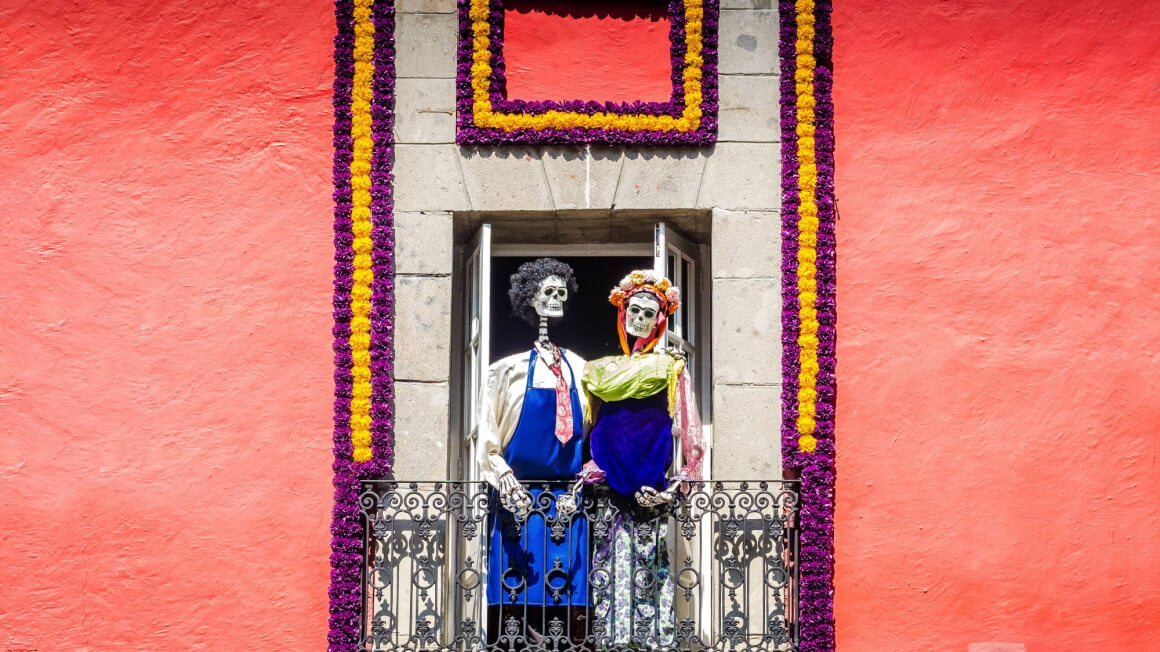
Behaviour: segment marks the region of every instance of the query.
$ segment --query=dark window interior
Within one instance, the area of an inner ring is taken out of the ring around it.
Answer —
[[[587,360],[620,353],[616,327],[616,310],[606,299],[613,286],[634,269],[652,268],[653,260],[647,257],[614,256],[610,257],[556,257],[573,268],[579,288],[578,292],[568,298],[564,320],[550,327],[549,334],[554,343],[575,352]],[[537,335],[537,329],[512,314],[508,293],[510,276],[528,257],[493,257],[492,262],[490,362],[530,348]]]

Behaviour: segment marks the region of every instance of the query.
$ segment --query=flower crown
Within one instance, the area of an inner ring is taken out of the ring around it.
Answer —
[[[617,286],[613,288],[609,296],[609,302],[620,309],[632,295],[642,291],[647,291],[656,296],[662,302],[662,309],[666,315],[672,315],[680,307],[680,293],[679,288],[673,286],[669,280],[651,270],[636,270],[624,277]]]

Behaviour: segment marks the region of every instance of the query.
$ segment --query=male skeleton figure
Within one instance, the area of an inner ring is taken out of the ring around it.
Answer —
[[[490,365],[479,417],[478,465],[481,477],[497,490],[502,509],[491,516],[488,558],[488,604],[493,605],[519,605],[517,612],[506,606],[502,619],[525,618],[530,631],[543,631],[552,617],[572,621],[566,628],[577,629],[575,608],[585,606],[588,600],[587,569],[588,541],[587,523],[581,514],[557,508],[556,502],[567,490],[560,481],[572,480],[581,471],[586,400],[578,381],[586,362],[576,354],[556,346],[549,337],[549,323],[563,318],[569,294],[577,289],[571,268],[558,260],[545,258],[525,263],[511,278],[510,297],[514,313],[538,328],[538,335],[530,350],[506,357]],[[544,481],[557,483],[545,487]]]

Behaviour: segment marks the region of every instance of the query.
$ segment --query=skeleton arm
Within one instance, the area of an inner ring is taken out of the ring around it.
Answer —
[[[704,454],[703,430],[698,405],[692,387],[692,381],[687,369],[682,369],[677,379],[677,392],[674,409],[674,434],[680,438],[684,464],[679,470],[674,479],[679,478],[683,481],[700,480],[702,476],[702,463]]]
[[[498,490],[501,504],[504,508],[518,516],[526,516],[531,506],[531,498],[525,487],[518,480],[504,459],[503,453],[507,437],[501,436],[500,425],[506,409],[506,389],[511,381],[509,374],[510,368],[504,368],[492,364],[480,403],[477,460],[481,477]]]
[[[652,487],[643,487],[635,494],[638,503],[646,507],[653,507],[669,503],[675,500],[677,492],[682,490],[687,482],[701,479],[701,464],[704,454],[702,435],[702,427],[690,377],[686,369],[682,369],[678,374],[673,419],[673,433],[680,438],[684,464],[663,491],[659,491]]]

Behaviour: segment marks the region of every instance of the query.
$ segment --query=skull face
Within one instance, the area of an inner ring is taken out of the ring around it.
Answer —
[[[642,292],[632,296],[628,301],[625,314],[625,331],[635,337],[646,337],[650,335],[656,325],[660,309],[660,303],[656,298],[649,294]]]
[[[545,278],[540,282],[538,290],[531,303],[537,314],[542,317],[557,318],[564,317],[564,305],[568,297],[568,290],[565,281],[559,276],[552,275]]]

